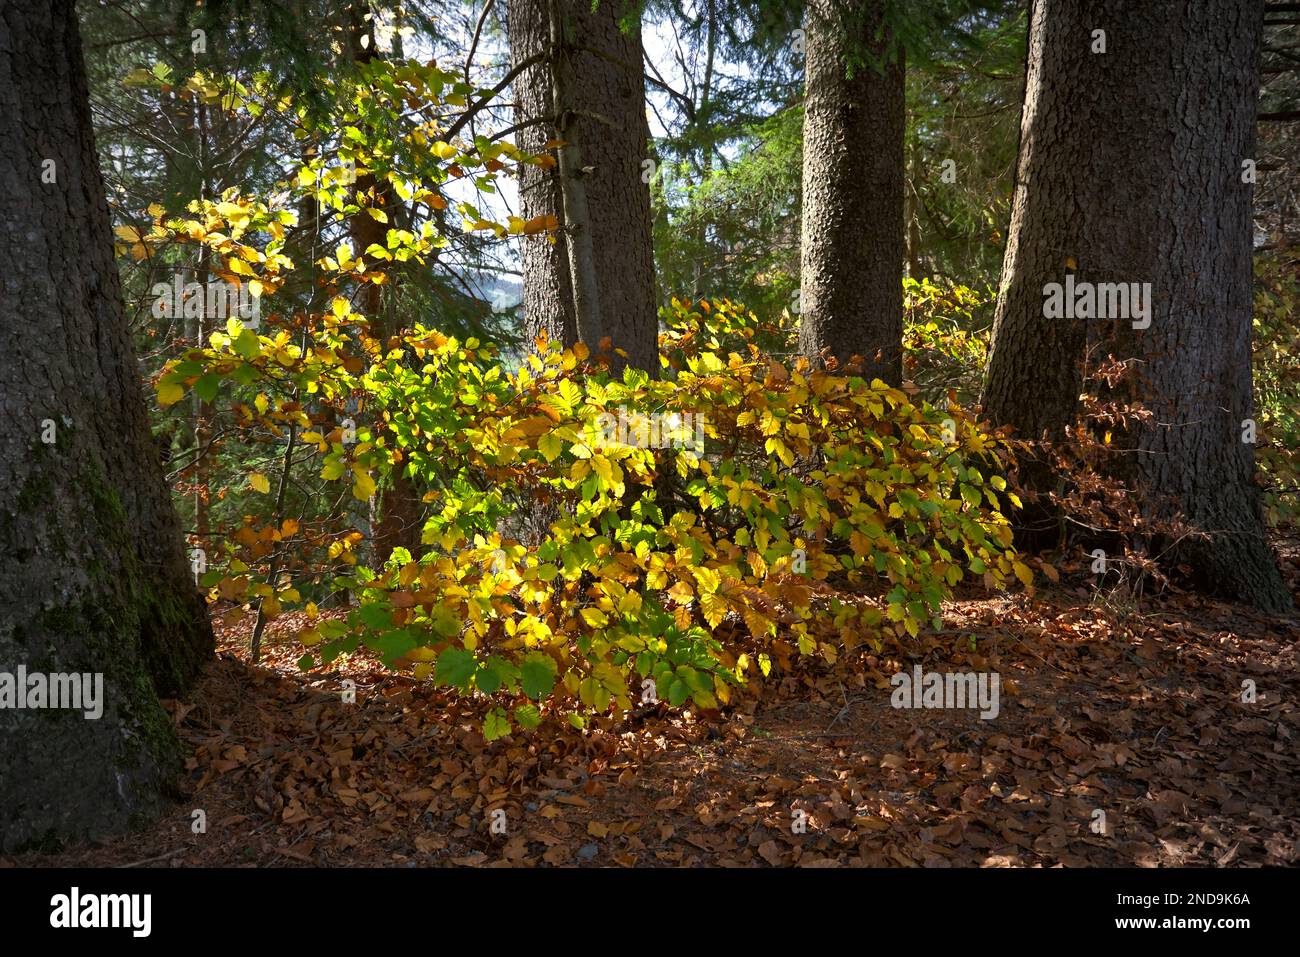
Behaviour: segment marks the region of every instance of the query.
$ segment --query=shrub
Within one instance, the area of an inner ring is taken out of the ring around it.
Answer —
[[[936,399],[954,389],[962,404],[973,404],[978,398],[988,350],[988,333],[995,296],[991,288],[980,292],[961,284],[940,280],[904,278],[904,370],[907,377],[915,382],[925,396]]]
[[[1258,422],[1256,456],[1263,486],[1266,517],[1272,525],[1294,524],[1300,513],[1300,361],[1300,334],[1293,319],[1300,309],[1300,270],[1273,258],[1260,260],[1256,270],[1253,333],[1253,355],[1255,410]]]
[[[543,341],[516,372],[503,369],[493,349],[421,329],[403,343],[421,362],[417,370],[392,349],[365,375],[379,429],[359,433],[355,447],[325,440],[324,477],[356,477],[400,467],[435,489],[420,558],[398,551],[385,569],[356,568],[345,580],[361,601],[346,621],[320,622],[303,630],[304,667],[363,645],[442,684],[501,697],[485,727],[490,738],[508,731],[507,703],[516,722],[535,725],[542,698],[568,708],[575,725],[588,713],[630,708],[633,683],[676,704],[718,707],[750,671],[797,653],[833,660],[843,649],[878,643],[885,633],[915,636],[955,585],[970,576],[999,588],[1014,574],[1028,584],[1031,572],[1015,558],[1003,507],[1017,504],[998,473],[1002,446],[955,404],[940,412],[882,383],[812,371],[802,359],[788,369],[751,346],[723,354],[698,334],[705,325],[742,341],[757,333],[758,321],[735,303],[673,303],[663,341],[667,379],[628,369],[617,379],[581,345],[565,351]],[[612,441],[609,424],[616,413],[633,422],[702,419],[707,449],[649,448]],[[544,540],[526,544],[501,532],[514,511],[510,490],[521,488],[559,508]]]

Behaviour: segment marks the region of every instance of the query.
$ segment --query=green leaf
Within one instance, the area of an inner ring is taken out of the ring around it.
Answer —
[[[502,674],[489,663],[477,671],[475,677],[475,686],[484,693],[491,694],[497,691],[502,685]]]
[[[368,628],[375,630],[381,630],[392,626],[392,612],[387,606],[380,604],[363,605],[359,613],[361,619]]]
[[[257,334],[245,328],[233,342],[232,347],[236,354],[247,360],[251,360],[257,357],[260,351],[260,344]]]
[[[417,642],[405,629],[390,632],[374,639],[367,641],[367,645],[378,653],[386,666],[392,667],[396,658],[401,656],[415,647]]]
[[[452,638],[460,633],[463,623],[449,609],[442,605],[436,605],[429,616],[429,624],[439,636],[445,638]]]
[[[508,717],[501,708],[495,708],[487,714],[484,721],[483,732],[488,741],[495,741],[509,734],[511,729]]]
[[[522,663],[522,684],[525,695],[534,700],[540,700],[550,694],[555,681],[556,665],[553,659],[545,655],[533,653]]]
[[[207,374],[198,379],[194,387],[195,394],[204,402],[211,402],[215,397],[218,391],[221,379],[217,374]]]
[[[669,702],[674,706],[679,706],[684,703],[691,691],[683,680],[677,679],[673,680],[669,688],[668,697]]]
[[[718,703],[713,693],[707,690],[698,690],[692,692],[691,697],[695,704],[702,708],[714,709],[718,709]]]
[[[466,690],[477,669],[477,661],[472,653],[462,648],[448,648],[439,655],[435,669],[435,679],[440,683]]]
[[[533,728],[539,726],[541,722],[541,717],[539,709],[534,705],[529,704],[519,706],[514,709],[513,714],[514,719],[521,727],[528,728]]]

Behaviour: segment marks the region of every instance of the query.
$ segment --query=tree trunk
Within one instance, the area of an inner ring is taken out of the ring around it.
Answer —
[[[573,51],[565,36],[566,28],[560,0],[549,0],[551,99],[556,111],[555,125],[557,136],[563,143],[556,152],[570,281],[578,340],[596,346],[604,340],[599,285],[597,278],[590,208],[587,200],[584,168],[575,111],[577,80],[572,67]]]
[[[1242,441],[1242,422],[1252,415],[1251,359],[1252,271],[1251,186],[1242,183],[1242,162],[1253,157],[1263,0],[1202,0],[1194,5],[1165,0],[1037,0],[1031,13],[1029,60],[1015,196],[983,402],[993,421],[1013,424],[1024,438],[1058,438],[1077,413],[1084,360],[1137,358],[1140,382],[1131,396],[1155,414],[1150,422],[1124,435],[1125,447],[1133,450],[1113,472],[1135,492],[1146,517],[1170,521],[1179,511],[1191,526],[1214,535],[1210,542],[1187,540],[1169,552],[1207,590],[1276,611],[1291,605],[1265,538],[1254,475],[1253,448]],[[1045,319],[1046,284],[1065,283],[1068,268],[1076,283],[1151,283],[1150,326],[1135,330],[1132,318]]]
[[[544,235],[524,237],[522,249],[523,294],[522,311],[525,329],[530,339],[544,333],[568,346],[577,341],[576,320],[565,243],[562,232],[553,243]],[[523,70],[513,85],[515,123],[531,123],[517,132],[515,142],[526,152],[539,154],[554,134],[554,110],[549,66],[543,61]],[[509,0],[508,25],[512,67],[547,50],[551,39],[547,10],[548,0]],[[558,168],[521,164],[519,174],[520,215],[526,219],[555,214],[563,230],[565,224]]]
[[[905,216],[907,232],[906,253],[907,257],[908,277],[919,282],[922,276],[920,260],[920,232],[917,182],[921,174],[917,146],[915,142],[911,146],[908,179],[905,185]]]
[[[203,604],[196,592],[147,416],[137,365],[127,331],[103,186],[96,160],[80,41],[71,0],[10,0],[0,43],[0,173],[8,203],[0,224],[4,300],[15,305],[0,323],[0,555],[0,672],[103,673],[103,717],[88,720],[79,709],[0,710],[0,847],[10,850],[117,830],[156,815],[180,762],[172,725],[158,698],[183,691],[211,653],[213,640]],[[41,181],[51,159],[56,182]]]
[[[905,70],[901,48],[895,62],[876,67],[888,44],[881,0],[812,0],[806,24],[806,82],[803,159],[803,209],[801,251],[801,351],[815,360],[825,350],[843,362],[855,355],[863,356],[862,374],[896,384],[901,380],[902,274],[904,255],[904,180]]]
[[[589,233],[603,333],[628,354],[627,363],[655,374],[657,367],[657,316],[649,186],[642,181],[643,163],[648,157],[649,130],[646,122],[640,27],[625,35],[618,27],[618,17],[630,11],[616,0],[602,0],[594,13],[588,0],[559,0],[574,78],[567,132],[579,146],[585,173],[579,170],[591,220]],[[565,244],[570,238],[566,233],[553,245],[543,236],[524,239],[524,326],[532,336],[543,330],[568,345],[578,341],[574,291]],[[522,72],[514,84],[515,122],[532,124],[519,131],[516,141],[524,151],[541,154],[544,143],[559,138],[550,64],[544,61]],[[549,0],[510,0],[507,20],[514,64],[550,50]],[[567,230],[559,167],[523,166],[520,182],[521,216],[555,215]]]
[[[371,544],[377,566],[386,562],[396,548],[404,548],[413,555],[418,555],[423,524],[421,493],[406,472],[407,463],[405,459],[393,468],[388,485],[376,491],[370,502]],[[354,192],[361,209],[347,221],[356,256],[362,257],[373,243],[386,248],[386,237],[395,213],[396,196],[390,184],[368,171],[356,176]],[[385,343],[404,332],[385,300],[383,285],[367,282],[360,291],[359,304],[370,325],[371,336]],[[351,50],[356,63],[366,64],[378,57],[373,20],[362,20],[360,7],[351,10]],[[389,218],[389,224],[382,223],[365,211],[370,206],[382,209]],[[390,280],[386,288],[393,289],[392,276],[396,263],[390,263],[386,267]]]

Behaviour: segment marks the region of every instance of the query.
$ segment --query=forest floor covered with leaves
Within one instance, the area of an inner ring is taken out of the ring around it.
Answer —
[[[987,722],[974,710],[895,710],[884,662],[869,655],[844,656],[835,665],[795,660],[713,715],[660,707],[576,729],[557,719],[490,744],[483,737],[475,704],[429,682],[415,682],[360,654],[335,671],[299,673],[292,621],[278,621],[262,664],[250,666],[247,649],[252,617],[219,627],[219,655],[190,697],[168,705],[188,754],[183,798],[165,818],[144,832],[58,853],[0,858],[0,865],[173,866],[535,866],[1259,866],[1300,862],[1299,623],[1184,595],[1149,598],[1126,608],[1064,584],[1034,596],[962,597],[945,605],[944,629],[910,644],[911,659],[929,671],[992,670],[1002,674],[1001,713]],[[1283,546],[1283,566],[1294,591],[1300,576],[1300,540]],[[342,680],[356,681],[356,703],[343,702]],[[206,833],[193,833],[194,808],[206,814]],[[1246,679],[1256,682],[1256,703],[1241,700]]]

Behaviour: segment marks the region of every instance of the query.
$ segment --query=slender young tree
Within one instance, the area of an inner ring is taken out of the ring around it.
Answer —
[[[901,378],[902,324],[902,272],[904,256],[904,183],[905,73],[902,48],[890,43],[884,0],[812,0],[805,23],[806,83],[803,151],[800,349],[814,360],[825,350],[843,362],[855,355],[863,357],[863,374],[897,384]]]
[[[5,850],[119,829],[156,813],[179,765],[177,742],[159,696],[174,696],[190,683],[212,651],[212,633],[187,558],[152,436],[124,314],[102,181],[97,165],[80,41],[72,0],[9,0],[0,41],[0,175],[7,206],[0,223],[6,308],[0,329],[0,643],[0,844]],[[32,708],[42,674],[82,675],[82,708]],[[95,701],[96,675],[102,676],[102,697]]]
[[[1252,273],[1251,178],[1263,0],[1036,0],[1031,12],[1029,60],[1016,188],[983,402],[994,422],[1011,424],[1025,438],[1059,438],[1077,413],[1087,363],[1111,356],[1133,362],[1134,375],[1115,389],[1115,399],[1141,402],[1152,416],[1117,437],[1113,477],[1131,489],[1148,519],[1167,522],[1179,518],[1211,537],[1152,543],[1171,563],[1185,565],[1205,589],[1274,611],[1291,605],[1265,537],[1250,445]],[[1057,319],[1053,283],[1077,292]],[[1146,316],[1140,315],[1143,284],[1151,284]],[[1044,486],[1056,479],[1039,473],[1034,480]]]
[[[564,141],[556,167],[522,166],[520,185],[521,216],[556,215],[562,226],[561,240],[553,245],[541,236],[526,241],[523,255],[525,324],[530,335],[543,330],[569,344],[586,337],[580,324],[612,339],[613,348],[626,350],[628,364],[654,373],[657,368],[657,308],[647,168],[649,133],[646,117],[640,29],[634,8],[623,0],[603,0],[593,9],[589,0],[509,0],[508,27],[513,65],[535,61],[519,75],[513,86],[520,147],[540,154],[549,141]]]

